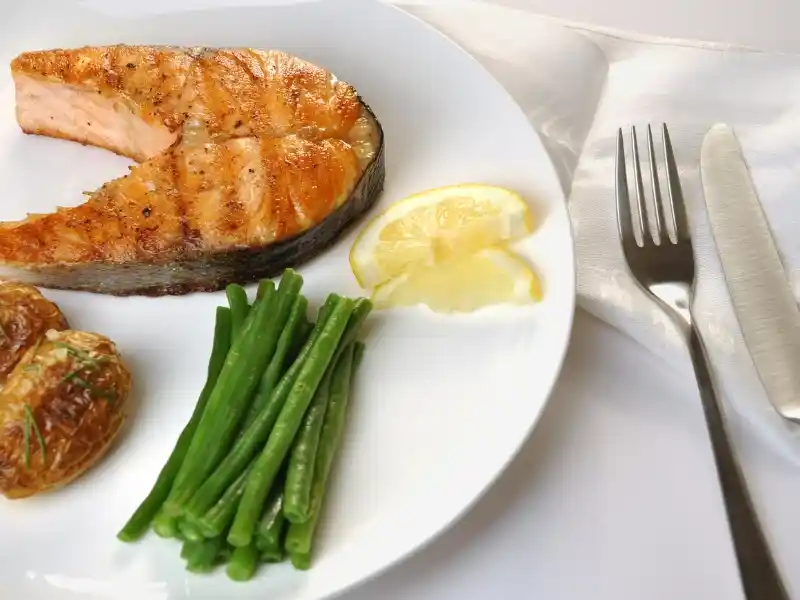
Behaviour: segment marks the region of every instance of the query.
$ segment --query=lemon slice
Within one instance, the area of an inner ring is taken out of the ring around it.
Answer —
[[[378,286],[373,293],[372,300],[377,308],[387,308],[424,304],[434,311],[446,313],[461,312],[471,312],[483,307],[498,304],[525,304],[541,300],[542,295],[540,282],[531,268],[517,255],[501,247],[494,247],[482,250],[439,265],[422,267],[404,273]]]
[[[493,245],[523,237],[532,231],[533,220],[529,206],[519,194],[504,188],[481,184],[463,184],[433,189],[416,194],[394,203],[368,223],[353,244],[350,254],[351,267],[361,287],[371,288],[396,276],[409,269],[424,266],[432,266]]]

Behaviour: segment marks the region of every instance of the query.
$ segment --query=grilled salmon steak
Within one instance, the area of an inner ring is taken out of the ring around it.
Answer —
[[[352,87],[320,67],[276,50],[119,46],[28,52],[17,57],[10,65],[16,88],[17,120],[23,131],[103,147],[138,161],[129,174],[104,185],[79,206],[0,225],[0,277],[40,286],[123,295],[158,295],[217,290],[232,282],[242,283],[273,276],[318,254],[374,204],[384,185],[383,132],[377,118]]]

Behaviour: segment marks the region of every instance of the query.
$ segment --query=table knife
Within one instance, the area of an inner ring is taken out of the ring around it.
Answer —
[[[706,133],[701,150],[701,175],[712,233],[737,320],[761,382],[772,405],[784,417],[800,423],[800,311],[785,272],[775,243],[752,181],[740,147],[732,128],[724,124],[717,124]]]

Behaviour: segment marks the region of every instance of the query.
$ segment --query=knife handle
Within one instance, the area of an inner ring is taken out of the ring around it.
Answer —
[[[689,348],[702,402],[703,410],[714,456],[744,593],[747,600],[791,600],[783,583],[749,495],[745,479],[734,453],[727,430],[721,404],[715,391],[705,348],[696,327],[693,323],[689,328]]]

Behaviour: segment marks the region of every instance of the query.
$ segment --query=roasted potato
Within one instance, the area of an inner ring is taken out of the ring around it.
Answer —
[[[56,305],[42,296],[36,288],[27,285],[12,283],[1,283],[0,288],[0,385],[4,382],[11,371],[29,348],[33,347],[49,329],[63,330],[68,328],[67,320]]]
[[[124,421],[131,388],[131,376],[112,341],[101,335],[70,330],[61,331],[49,330],[39,345],[29,349],[9,375],[5,386],[0,393],[0,491],[9,498],[21,498],[67,484],[87,470],[105,453]]]

